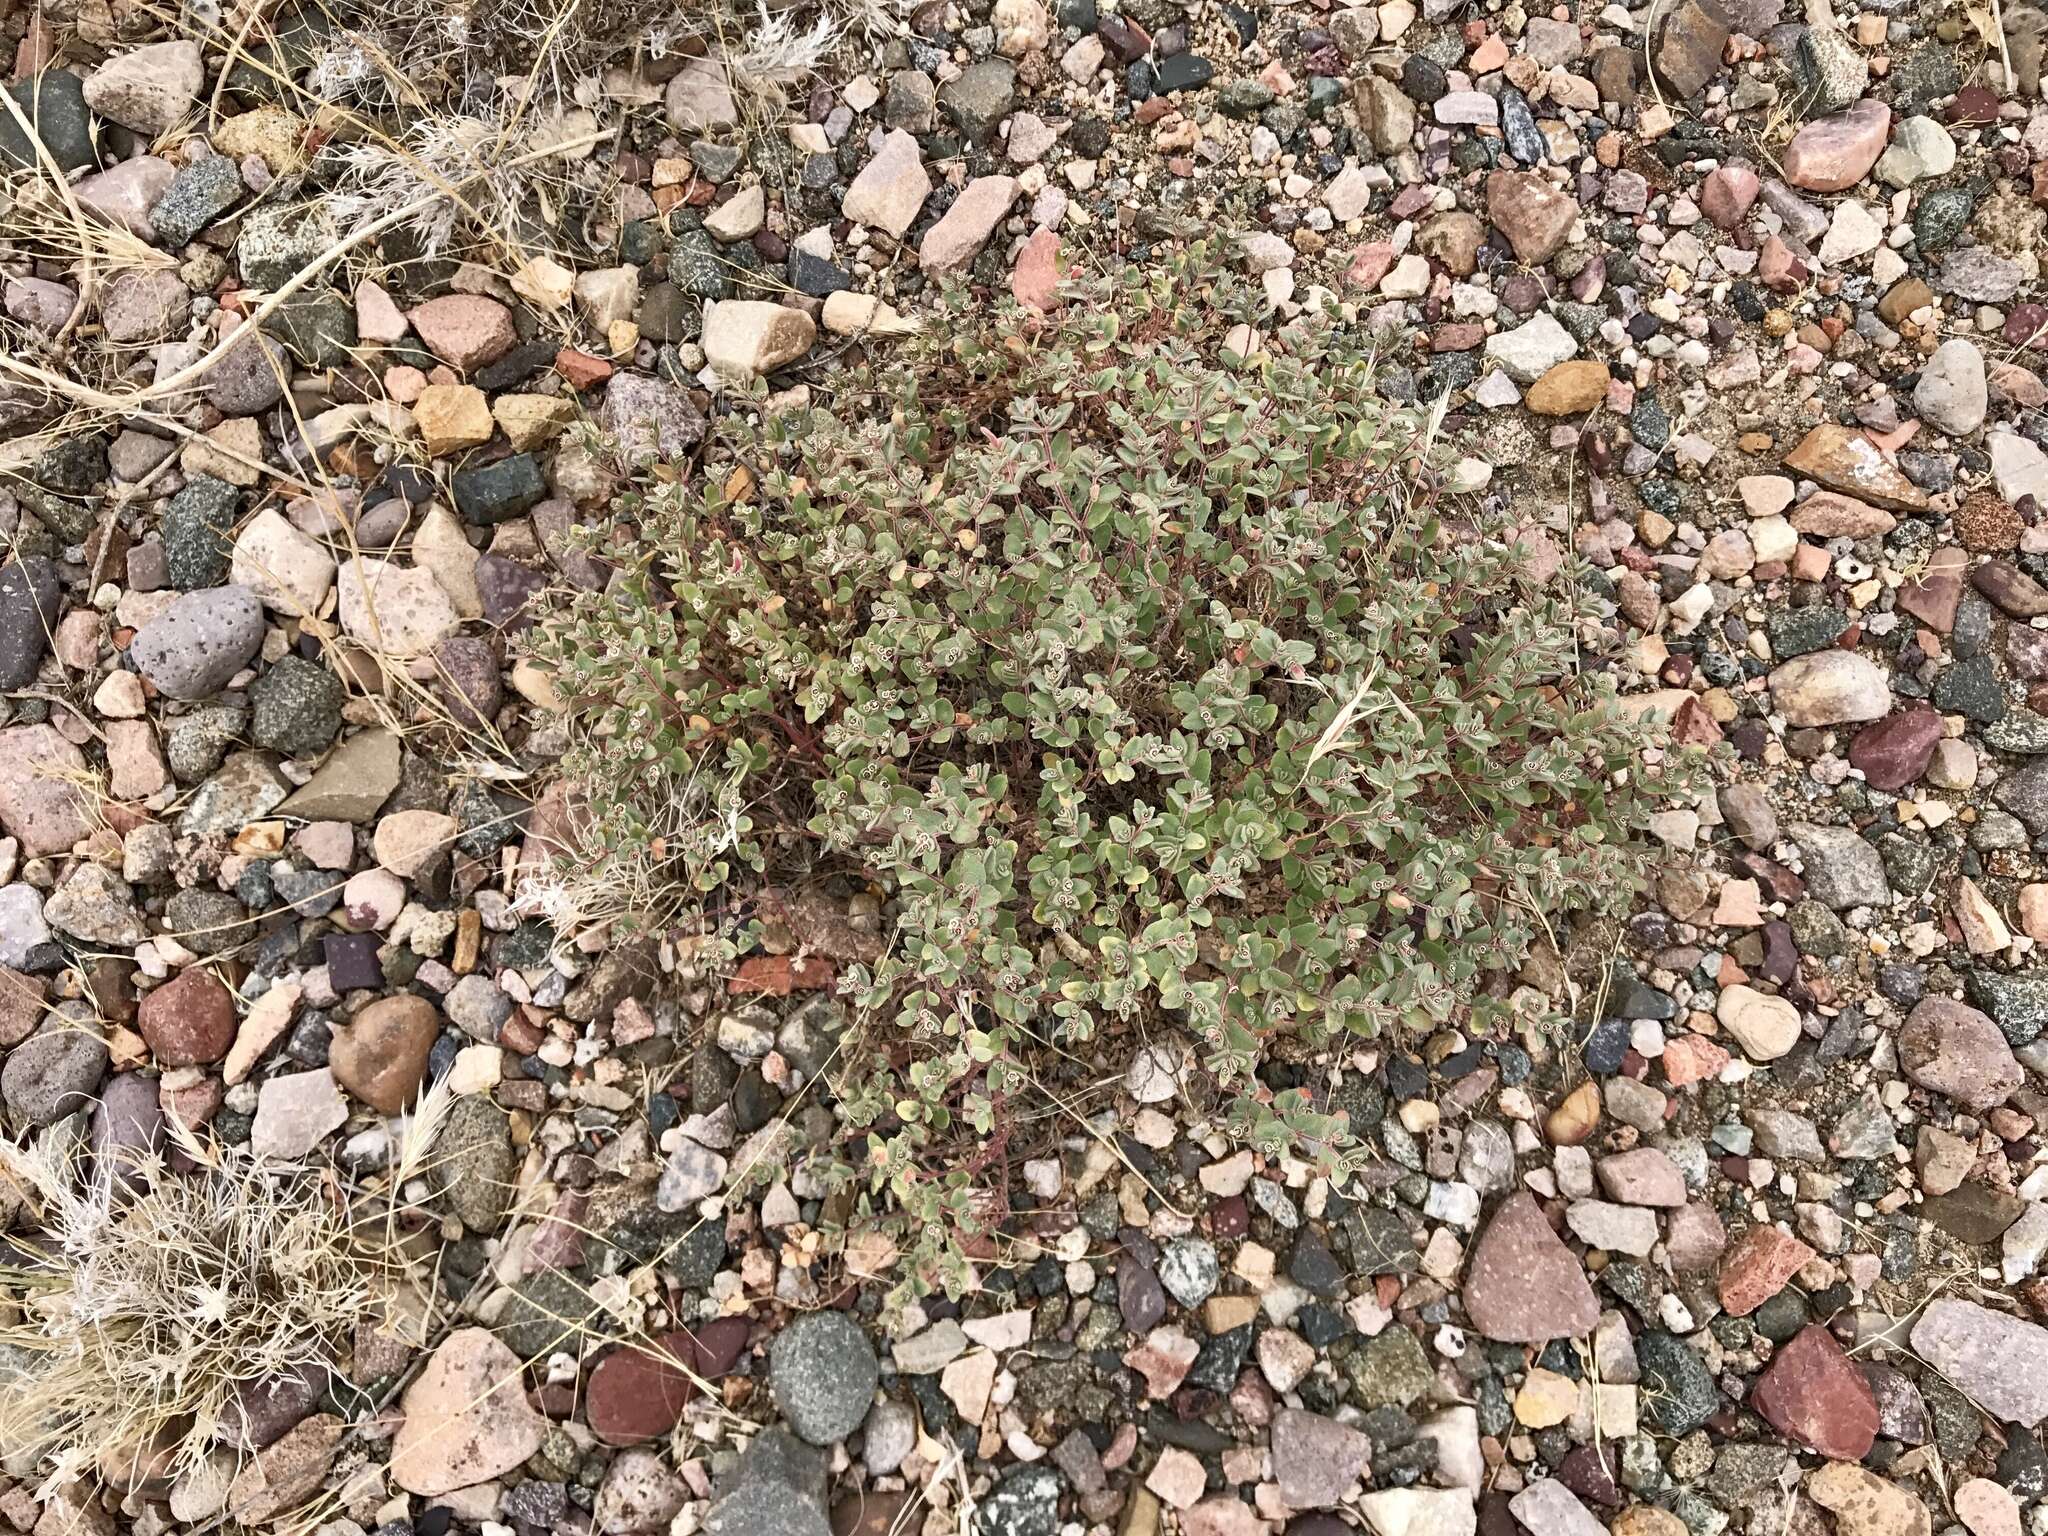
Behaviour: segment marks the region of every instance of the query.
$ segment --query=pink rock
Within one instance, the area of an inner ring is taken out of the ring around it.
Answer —
[[[86,761],[80,750],[46,723],[0,729],[0,831],[20,840],[22,852],[31,857],[67,852],[89,832],[85,800],[80,784],[86,780]]]
[[[944,274],[958,271],[970,264],[1006,215],[1017,193],[1017,179],[999,175],[980,177],[969,183],[946,213],[927,231],[919,251],[920,266],[929,273]]]
[[[1890,109],[1880,102],[1865,98],[1843,112],[1811,122],[1799,130],[1787,148],[1781,164],[1787,181],[1796,187],[1819,192],[1839,192],[1853,187],[1868,173],[1887,144],[1891,117]]]
[[[1060,245],[1057,233],[1049,228],[1039,228],[1026,243],[1011,276],[1012,295],[1021,305],[1043,312],[1055,307],[1059,302],[1055,289],[1063,273],[1059,259]]]
[[[169,785],[169,774],[155,743],[152,726],[146,720],[117,720],[107,722],[105,727],[109,773],[109,792],[116,800],[135,801],[146,799]]]
[[[1815,1257],[1813,1248],[1768,1223],[1757,1223],[1745,1230],[1723,1257],[1718,1276],[1718,1291],[1724,1310],[1732,1316],[1747,1316],[1784,1288],[1795,1273]]]
[[[1810,1325],[1781,1347],[1751,1393],[1748,1404],[1784,1436],[1833,1460],[1859,1462],[1870,1450],[1879,1428],[1878,1404],[1866,1379],[1824,1326]]]
[[[1759,194],[1761,183],[1755,172],[1739,163],[1719,166],[1704,179],[1700,200],[1701,210],[1716,227],[1724,231],[1731,231],[1739,226]]]
[[[1502,1204],[1472,1250],[1463,1302],[1475,1328],[1486,1338],[1505,1342],[1540,1343],[1590,1332],[1598,1323],[1599,1308],[1580,1261],[1555,1234],[1532,1195],[1518,1191]]]
[[[1374,242],[1361,247],[1354,253],[1346,270],[1346,281],[1368,289],[1375,288],[1394,264],[1395,253],[1390,243]]]
[[[72,189],[79,203],[145,241],[154,239],[154,228],[148,215],[177,175],[177,168],[165,159],[143,154],[94,175],[83,178]]]
[[[1677,1208],[1686,1205],[1686,1189],[1682,1173],[1665,1153],[1655,1148],[1641,1147],[1602,1158],[1596,1169],[1602,1187],[1611,1199],[1624,1205]]]
[[[1712,1268],[1726,1248],[1726,1232],[1718,1214],[1707,1204],[1692,1202],[1674,1211],[1667,1223],[1666,1249],[1674,1273],[1698,1273]]]
[[[365,342],[388,344],[402,340],[409,331],[408,321],[388,293],[376,283],[366,280],[358,285],[354,296],[358,335]]]
[[[1780,290],[1797,288],[1808,274],[1806,265],[1777,234],[1768,237],[1758,256],[1758,275],[1767,287]]]
[[[1946,634],[1951,631],[1963,591],[1968,558],[1964,551],[1954,546],[1944,546],[1931,554],[1921,577],[1900,587],[1896,601],[1899,608],[1937,632]]]
[[[508,353],[519,340],[510,310],[504,305],[483,295],[453,294],[427,301],[410,312],[410,323],[428,349],[437,357],[466,373],[485,366]]]

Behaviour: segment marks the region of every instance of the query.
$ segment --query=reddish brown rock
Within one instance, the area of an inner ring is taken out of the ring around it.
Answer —
[[[1951,631],[1964,587],[1964,574],[1968,565],[1968,556],[1955,546],[1945,546],[1933,551],[1920,578],[1900,587],[1896,600],[1899,608],[1938,633],[1946,634]]]
[[[1810,1324],[1778,1351],[1752,1391],[1748,1403],[1777,1430],[1799,1444],[1835,1460],[1858,1461],[1869,1452],[1879,1428],[1878,1404],[1866,1378],[1824,1327]]]
[[[2048,588],[2006,561],[1990,560],[1976,567],[1971,574],[1971,583],[1981,594],[2011,618],[2022,620],[2048,615]]]
[[[696,1372],[707,1380],[716,1381],[730,1373],[745,1350],[750,1332],[749,1323],[745,1317],[727,1316],[701,1324],[693,1330],[693,1355]]]
[[[1718,1293],[1724,1310],[1732,1316],[1746,1316],[1785,1287],[1794,1274],[1815,1257],[1813,1248],[1768,1223],[1759,1223],[1746,1229],[1725,1252],[1718,1274]]]
[[[1982,1112],[2002,1104],[2024,1081],[2024,1075],[1997,1023],[1979,1010],[1949,998],[1929,996],[1915,1006],[1898,1034],[1897,1049],[1901,1069],[1913,1083],[1944,1095],[1965,1108]]]
[[[605,1445],[624,1446],[643,1442],[672,1430],[696,1390],[685,1362],[694,1362],[694,1343],[686,1332],[676,1331],[659,1337],[653,1350],[623,1347],[604,1357],[592,1370],[587,1389],[586,1412],[590,1429]]]
[[[1856,185],[1870,170],[1887,145],[1891,116],[1889,108],[1872,98],[1856,102],[1844,112],[1810,122],[1797,132],[1783,155],[1782,168],[1787,182],[1812,192],[1842,192]]]
[[[236,1035],[237,1019],[233,997],[228,988],[210,971],[194,967],[145,996],[139,1009],[139,1028],[157,1063],[164,1068],[212,1064],[226,1055]]]
[[[1580,1261],[1552,1230],[1535,1198],[1519,1191],[1504,1201],[1474,1246],[1466,1273],[1464,1304],[1475,1328],[1486,1338],[1515,1343],[1540,1343],[1590,1332],[1598,1323],[1599,1307]]]
[[[1518,259],[1533,266],[1546,262],[1561,248],[1579,214],[1577,202],[1536,173],[1496,170],[1489,175],[1486,187],[1488,218],[1508,237]]]
[[[1810,478],[1825,488],[1893,511],[1920,512],[1928,507],[1927,495],[1909,480],[1862,430],[1826,421],[1814,427],[1783,461],[1785,467]]]
[[[1895,792],[1920,779],[1944,733],[1940,713],[1920,703],[1893,714],[1859,732],[1849,748],[1849,761],[1876,788]]]
[[[425,1077],[430,1052],[440,1030],[440,1019],[431,1002],[413,994],[400,994],[371,1002],[349,1022],[335,1027],[330,1048],[330,1066],[338,1084],[384,1114],[399,1114],[411,1103]]]
[[[1681,0],[1669,10],[1658,34],[1654,60],[1656,77],[1676,98],[1695,98],[1723,68],[1723,53],[1731,32],[1727,12],[1714,0]]]

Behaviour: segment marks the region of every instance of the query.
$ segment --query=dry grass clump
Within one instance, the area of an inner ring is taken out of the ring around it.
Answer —
[[[174,1138],[199,1168],[181,1173],[155,1150],[128,1157],[120,1168],[83,1169],[80,1144],[59,1129],[23,1146],[0,1142],[0,1176],[19,1186],[34,1235],[11,1238],[0,1272],[0,1393],[0,1446],[35,1453],[46,1491],[93,1472],[127,1481],[197,1468],[236,1422],[238,1393],[249,1383],[330,1367],[346,1353],[358,1325],[379,1323],[407,1276],[390,1226],[362,1219],[325,1171],[258,1161],[244,1150],[203,1146],[188,1133]]]

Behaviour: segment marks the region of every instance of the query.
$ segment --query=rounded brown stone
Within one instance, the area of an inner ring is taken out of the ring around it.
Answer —
[[[401,1113],[414,1098],[425,1076],[431,1049],[442,1027],[438,1011],[425,999],[408,993],[376,1000],[360,1011],[352,1020],[334,1029],[328,1062],[336,1080],[345,1089],[384,1114]]]
[[[193,967],[149,994],[139,1008],[139,1028],[159,1066],[172,1067],[212,1064],[226,1055],[234,1040],[238,1026],[233,994],[211,971]]]

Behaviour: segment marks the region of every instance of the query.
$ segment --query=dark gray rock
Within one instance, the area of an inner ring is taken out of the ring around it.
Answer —
[[[940,88],[937,101],[964,138],[974,145],[987,145],[1016,105],[1016,67],[1007,60],[989,59],[970,66]]]
[[[0,1071],[0,1096],[10,1114],[32,1126],[45,1126],[72,1112],[90,1107],[111,1055],[106,1044],[87,1021],[51,1015],[39,1033],[10,1050]]]
[[[797,1318],[778,1335],[770,1349],[769,1384],[777,1405],[797,1434],[814,1445],[827,1446],[853,1432],[866,1416],[879,1378],[875,1351],[858,1322],[841,1312],[816,1312]]]
[[[1860,906],[1886,906],[1890,898],[1884,865],[1876,849],[1851,829],[1800,823],[1788,828],[1791,839],[1798,844],[1804,860],[1803,875],[1811,898],[1838,912]]]
[[[546,485],[538,461],[530,454],[520,453],[474,468],[461,469],[453,478],[453,490],[457,505],[466,520],[481,524],[499,524],[524,514],[546,496]]]
[[[52,561],[36,554],[9,561],[0,571],[0,692],[24,688],[34,679],[59,617],[61,586],[56,567]]]
[[[291,756],[305,756],[317,753],[331,743],[341,727],[346,691],[339,678],[321,664],[296,655],[285,655],[250,687],[253,738],[259,746]]]
[[[185,246],[224,215],[243,196],[246,190],[235,162],[225,156],[212,155],[180,169],[150,211],[150,221],[160,244],[173,251]]]
[[[67,72],[53,69],[30,80],[17,80],[3,88],[36,130],[37,137],[61,170],[69,171],[96,164],[97,158],[91,131],[91,114],[84,101],[81,79]],[[0,170],[40,166],[40,157],[10,112],[0,109]]]
[[[256,938],[256,928],[239,899],[230,892],[195,888],[178,891],[166,901],[164,916],[168,928],[186,948],[204,956],[225,954]]]
[[[1637,1354],[1641,1373],[1643,1418],[1658,1434],[1677,1439],[1701,1426],[1719,1405],[1719,1393],[1712,1375],[1701,1356],[1682,1339],[1662,1330],[1648,1330],[1637,1341]]]
[[[214,477],[199,474],[167,502],[160,535],[171,585],[186,591],[217,586],[226,580],[230,572],[233,532],[239,514],[240,494],[236,487]]]

